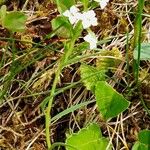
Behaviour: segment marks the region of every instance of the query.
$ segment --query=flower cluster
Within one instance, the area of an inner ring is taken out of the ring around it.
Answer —
[[[96,15],[94,11],[92,10],[86,11],[88,12],[80,13],[78,8],[75,6],[73,6],[69,9],[71,10],[67,10],[62,14],[67,17],[68,17],[71,24],[76,24],[80,19],[82,22],[83,28],[85,29],[90,27],[91,25],[96,26],[98,24],[97,21]]]
[[[82,13],[80,11],[76,6],[71,6],[69,10],[67,10],[62,14],[67,17],[68,17],[69,20],[72,25],[76,25],[78,21],[81,21],[82,23],[83,29],[86,29],[90,27],[91,26],[97,26],[98,24],[95,12],[92,10],[87,11]],[[90,44],[90,49],[92,49],[96,48],[97,43],[97,39],[94,33],[87,33],[89,34],[84,37],[84,40]],[[104,8],[107,4],[110,1],[108,0],[95,0],[93,1],[99,2],[101,8],[104,9]]]
[[[78,8],[75,6],[73,6],[69,9],[71,10],[67,10],[62,14],[67,17],[68,17],[71,24],[76,24],[81,18],[81,13],[80,13]]]

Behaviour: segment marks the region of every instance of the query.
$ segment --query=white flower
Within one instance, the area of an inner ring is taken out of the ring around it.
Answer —
[[[94,33],[87,33],[89,34],[85,36],[84,39],[84,40],[90,44],[90,49],[94,49],[97,48],[97,38]]]
[[[78,8],[77,7],[73,5],[70,9],[71,10],[67,10],[62,14],[67,17],[68,17],[71,24],[76,24],[81,18],[81,13],[80,13]]]
[[[78,8],[75,6],[73,6],[69,9],[71,10],[67,10],[62,14],[67,17],[68,17],[71,24],[76,24],[80,19],[82,22],[82,24],[84,29],[88,28],[92,25],[94,26],[98,25],[96,15],[94,11],[92,10],[90,10],[86,12],[80,13]]]
[[[96,26],[98,25],[97,20],[96,16],[95,18],[96,15],[94,11],[93,10],[89,10],[89,11],[83,13],[81,17],[82,23],[84,29],[89,28],[91,25]]]
[[[96,0],[94,1],[99,2],[101,8],[104,9],[109,1],[110,0]]]

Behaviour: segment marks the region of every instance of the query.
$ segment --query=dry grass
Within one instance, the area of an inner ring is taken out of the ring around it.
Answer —
[[[0,58],[3,58],[3,62],[0,69],[0,90],[5,90],[3,101],[0,105],[0,150],[46,150],[45,133],[45,124],[44,114],[40,108],[40,104],[49,94],[49,90],[50,90],[58,60],[63,52],[63,48],[61,43],[62,39],[55,37],[51,39],[44,39],[44,37],[52,31],[50,22],[58,13],[55,5],[50,3],[49,1],[32,0],[25,4],[21,1],[15,0],[11,2],[6,2],[8,9],[11,10],[15,9],[22,10],[28,15],[27,28],[25,33],[21,34],[15,34],[14,38],[17,38],[16,45],[18,52],[16,55],[16,68],[20,66],[22,69],[17,72],[12,78],[9,78],[12,63],[11,58],[12,53],[8,38],[10,33],[1,27],[0,28],[0,34],[1,38],[0,43]],[[108,81],[116,90],[120,92],[132,102],[128,110],[121,114],[116,118],[107,122],[104,122],[99,114],[95,105],[90,105],[74,112],[64,117],[52,125],[52,134],[51,136],[52,142],[61,141],[65,141],[66,134],[77,131],[90,122],[97,122],[101,127],[103,134],[109,138],[114,150],[126,150],[130,149],[137,138],[137,133],[142,129],[150,129],[150,119],[140,102],[138,94],[134,88],[134,84],[132,70],[132,52],[129,46],[129,54],[130,59],[129,64],[131,69],[128,75],[127,70],[127,66],[125,61],[126,47],[126,32],[129,31],[129,45],[132,45],[133,39],[135,12],[137,5],[137,0],[130,0],[126,3],[125,0],[112,0],[109,4],[106,9],[102,11],[98,7],[95,11],[97,15],[99,23],[98,27],[93,28],[93,30],[99,37],[99,39],[111,39],[108,43],[101,44],[100,48],[111,50],[115,46],[121,51],[124,56],[124,59],[117,69],[116,69],[112,78]],[[51,115],[53,116],[71,106],[87,100],[88,99],[92,100],[94,97],[83,85],[79,84],[74,88],[71,88],[59,94],[55,98]],[[61,88],[69,84],[79,81],[80,77],[78,69],[80,63],[76,63],[64,69],[62,73],[58,88]],[[150,19],[149,21],[150,16],[143,16],[143,42],[150,42]],[[146,80],[143,80],[143,96],[147,101],[147,105],[150,105],[150,81],[148,77]],[[146,76],[150,76],[150,62],[142,62],[141,67],[141,75],[146,69],[147,73]],[[144,14],[150,14],[150,5],[148,0],[145,3]],[[96,57],[92,57],[85,60],[86,61],[94,64]],[[25,39],[28,43],[19,40]]]

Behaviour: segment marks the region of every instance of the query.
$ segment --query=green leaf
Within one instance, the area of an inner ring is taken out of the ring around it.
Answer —
[[[74,39],[78,39],[81,35],[81,33],[83,29],[82,30],[82,25],[81,21],[78,21],[78,22],[74,28],[73,31],[73,37]]]
[[[24,13],[16,11],[12,12],[8,12],[10,13],[6,14],[4,21],[3,19],[3,26],[9,30],[13,32],[23,32],[25,29],[25,23],[27,18],[26,14],[25,16]]]
[[[62,13],[68,9],[72,6],[75,5],[75,0],[56,0],[57,6],[59,13]]]
[[[150,60],[150,43],[141,43],[141,49],[140,60]],[[137,61],[138,57],[138,48],[137,46],[134,50],[134,55],[133,53],[134,59],[136,59]]]
[[[70,38],[72,33],[72,27],[70,23],[69,23],[67,18],[62,16],[58,16],[60,17],[54,18],[51,22],[53,31],[54,30],[56,30],[56,34],[60,37],[65,38]]]
[[[132,148],[132,150],[139,150],[139,148],[140,142],[136,142]]]
[[[6,5],[3,5],[0,10],[0,19],[2,26],[4,21],[6,14],[6,8],[7,10]]]
[[[81,44],[80,42],[77,46],[77,43],[75,49],[74,47],[74,52],[82,52],[88,49],[89,48],[89,44],[86,42],[82,42]]]
[[[55,116],[51,118],[51,123],[53,124],[54,123],[61,118],[66,115],[70,113],[75,111],[76,110],[88,105],[89,104],[93,103],[94,102],[96,101],[85,101],[87,102],[78,103],[80,104],[73,105],[70,107],[61,112]]]
[[[143,130],[139,132],[138,137],[140,142],[142,143],[150,146],[150,130]]]
[[[89,4],[89,0],[80,0],[82,3],[84,7],[84,9],[87,9]]]
[[[92,1],[92,3],[90,3],[90,8],[94,10],[95,8],[99,7],[99,3],[95,1]]]
[[[0,0],[0,5],[2,5],[5,1],[6,0]]]
[[[132,150],[150,150],[150,130],[143,130],[139,132],[138,136],[138,140],[134,145],[132,148]]]
[[[67,150],[76,150],[74,149],[81,150],[105,150],[108,144],[108,140],[106,138],[102,137],[102,134],[100,129],[98,125],[93,123],[93,124],[90,125],[86,128],[81,129],[78,133],[73,134],[67,138],[66,143],[67,145],[71,145],[72,147],[67,146]],[[75,148],[72,148],[73,147]]]
[[[40,105],[43,112],[44,112],[47,105],[50,99],[50,96],[47,96],[42,102]]]
[[[87,89],[92,91],[93,93],[95,90],[95,83],[97,83],[99,81],[104,81],[105,79],[105,72],[102,70],[100,71],[95,68],[95,67],[84,64],[83,63],[80,67],[81,78],[83,81],[83,82]]]
[[[103,81],[100,81],[96,83],[95,96],[96,94],[96,102],[98,106],[98,108],[101,113],[103,117],[103,118],[107,120],[107,119],[115,117],[120,113],[127,109],[129,105],[129,102],[120,94],[111,87],[107,82]]]
[[[110,68],[113,73],[122,61],[123,57],[121,52],[118,48],[114,47],[113,46],[112,50],[102,50],[100,54],[100,56],[101,56],[103,57],[98,57],[96,61],[96,67],[100,70],[104,70],[108,71]],[[107,56],[109,57],[106,57]]]
[[[132,150],[149,150],[147,146],[139,142],[136,142],[132,148]]]

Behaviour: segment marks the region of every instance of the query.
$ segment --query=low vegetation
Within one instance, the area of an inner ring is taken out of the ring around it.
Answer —
[[[149,0],[132,0],[128,1],[122,0],[54,0],[47,1],[33,0],[12,0],[14,1],[0,0],[0,80],[0,149],[5,150],[50,150],[54,149],[59,150],[121,150],[150,150],[150,45],[150,4]]]

